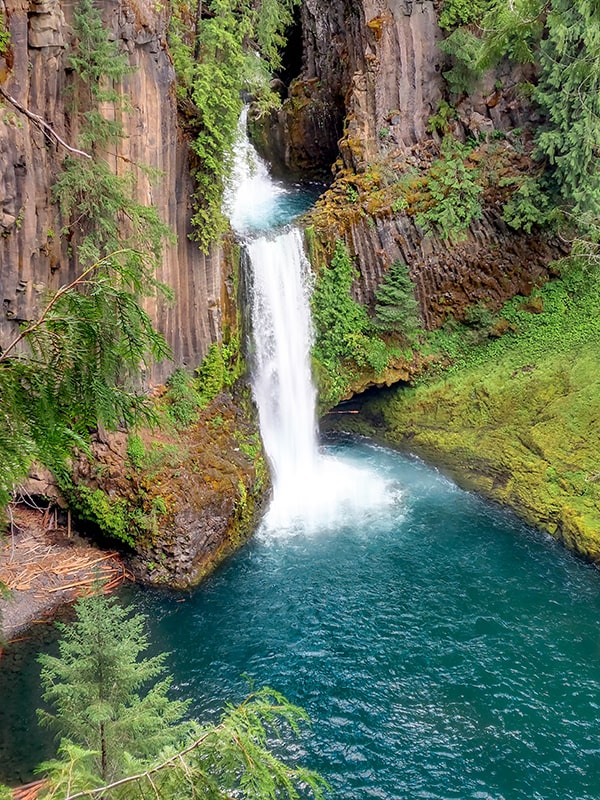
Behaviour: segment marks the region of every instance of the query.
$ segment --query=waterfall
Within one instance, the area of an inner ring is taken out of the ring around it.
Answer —
[[[272,238],[261,237],[247,244],[253,271],[252,319],[254,333],[255,363],[253,389],[258,409],[263,441],[272,465],[274,486],[277,495],[283,490],[292,497],[298,477],[311,474],[315,470],[317,459],[316,423],[315,418],[316,392],[312,381],[310,365],[310,350],[312,339],[309,299],[310,268],[303,251],[301,233],[296,229],[291,229]]]
[[[298,187],[284,185],[273,180],[246,136],[246,118],[244,113],[240,120],[232,178],[225,197],[225,209],[248,254],[251,270],[252,348],[252,390],[259,414],[260,431],[271,468],[273,483],[273,498],[264,523],[267,530],[314,529],[334,524],[348,514],[363,514],[389,504],[395,496],[384,479],[365,469],[319,453],[316,428],[316,390],[311,377],[310,358],[312,327],[310,312],[311,270],[303,250],[301,232],[291,225],[280,227],[307,206]]]

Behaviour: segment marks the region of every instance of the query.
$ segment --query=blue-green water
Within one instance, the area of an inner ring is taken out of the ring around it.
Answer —
[[[169,650],[178,695],[193,698],[193,713],[203,718],[216,716],[226,700],[241,700],[246,691],[244,672],[259,685],[268,683],[308,710],[314,726],[302,739],[297,755],[328,778],[341,800],[470,798],[502,800],[598,800],[600,796],[600,576],[549,539],[516,521],[514,517],[462,491],[419,461],[365,442],[342,439],[328,445],[328,451],[369,468],[390,482],[395,501],[379,510],[356,514],[324,529],[259,532],[248,545],[195,592],[185,596],[134,590],[131,598],[149,614],[156,648]],[[29,730],[29,747],[35,752],[35,735]]]

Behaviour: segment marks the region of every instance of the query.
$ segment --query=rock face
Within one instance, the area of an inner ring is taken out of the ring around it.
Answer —
[[[387,0],[338,0],[325,4],[312,0],[305,0],[302,5],[303,57],[303,73],[290,85],[289,96],[281,111],[269,121],[271,143],[267,153],[275,163],[296,173],[328,170],[339,155],[338,140],[343,134],[342,153],[348,166],[356,166],[376,156],[379,148],[379,131],[389,129],[405,147],[418,142],[425,133],[428,118],[436,109],[442,96],[441,57],[437,44],[441,38],[433,3],[429,0],[391,2]]]
[[[132,560],[138,577],[181,587],[191,585],[251,533],[267,482],[266,469],[258,477],[255,460],[239,450],[246,434],[255,436],[246,451],[261,451],[248,407],[223,398],[217,413],[220,427],[211,428],[209,412],[187,441],[160,442],[160,432],[145,432],[147,449],[161,464],[137,471],[128,460],[126,434],[117,434],[96,444],[94,460],[74,466],[74,496],[68,498],[75,513],[117,537],[129,529],[138,555]],[[213,247],[206,257],[189,238],[193,187],[189,159],[189,143],[178,124],[173,64],[166,43],[168,5],[142,0],[96,0],[105,22],[133,68],[115,88],[131,105],[122,116],[123,134],[110,157],[115,174],[134,169],[136,200],[156,207],[161,217],[177,235],[177,244],[167,245],[157,278],[173,290],[175,302],[148,301],[147,309],[173,350],[173,362],[156,365],[144,375],[148,387],[163,382],[177,365],[198,366],[211,343],[222,340],[222,331],[236,322],[232,247]],[[59,0],[0,0],[10,31],[10,48],[0,65],[0,171],[0,348],[17,336],[19,322],[35,318],[46,293],[70,282],[77,275],[51,190],[67,150],[19,107],[42,119],[64,142],[77,147],[77,121],[69,113],[70,68],[68,63],[73,3]],[[56,501],[56,490],[41,471],[33,477],[27,489]],[[109,103],[101,109],[109,118],[116,111]],[[77,503],[77,491],[85,493],[88,503]],[[145,167],[160,177],[151,181]],[[123,523],[118,533],[114,525],[119,518]]]
[[[173,66],[166,47],[166,10],[148,0],[99,0],[103,17],[135,69],[117,89],[130,98],[131,111],[123,116],[124,138],[119,142],[114,155],[115,173],[137,163],[149,167],[161,177],[152,182],[139,170],[136,179],[137,200],[154,205],[177,236],[177,244],[167,246],[159,278],[174,290],[175,303],[150,303],[148,309],[172,348],[175,365],[197,366],[211,342],[219,340],[230,305],[228,271],[222,250],[215,248],[205,257],[188,237],[192,186],[188,162],[188,143],[177,125]],[[34,318],[42,295],[75,277],[66,242],[57,234],[61,226],[50,191],[66,151],[8,101],[1,102],[0,111],[0,344],[13,340],[19,321]],[[69,23],[74,5],[58,0],[3,0],[11,37],[10,50],[0,62],[0,88],[28,110],[44,119],[68,144],[76,145],[67,106],[68,68],[66,53],[72,35]],[[172,364],[158,365],[147,377],[149,383],[162,382],[172,369]]]
[[[122,432],[95,439],[92,460],[82,456],[75,466],[75,482],[69,498],[79,519],[98,524],[115,533],[114,520],[123,520],[120,534],[130,537],[134,550],[128,559],[136,578],[146,583],[183,589],[195,585],[221,561],[241,545],[253,532],[268,490],[268,475],[261,444],[247,400],[224,393],[217,397],[192,426],[184,430],[141,431],[136,436],[137,449],[134,457],[130,438]]]
[[[501,205],[494,190],[485,192],[482,216],[467,228],[462,242],[452,243],[419,227],[409,209],[374,206],[373,199],[381,187],[409,172],[422,176],[438,153],[440,135],[430,132],[429,120],[437,111],[444,96],[444,58],[438,46],[443,36],[437,22],[436,4],[430,0],[336,0],[326,4],[308,0],[302,4],[303,70],[297,81],[292,83],[282,110],[270,120],[272,143],[269,153],[281,167],[300,174],[307,163],[322,170],[333,164],[334,182],[309,220],[321,245],[327,250],[343,235],[361,273],[354,288],[355,299],[373,307],[374,293],[394,260],[405,260],[415,285],[423,322],[428,329],[439,326],[450,312],[461,318],[466,307],[481,302],[495,309],[515,294],[529,294],[533,286],[548,278],[547,265],[563,252],[560,243],[511,231],[501,217]],[[506,132],[535,120],[515,89],[524,76],[519,71],[504,65],[460,102],[450,126],[457,139],[502,139],[505,152],[518,161],[518,151],[505,136]],[[385,177],[377,182],[370,176],[376,172]],[[337,131],[342,134],[336,146],[332,140]],[[347,192],[356,192],[349,202]]]

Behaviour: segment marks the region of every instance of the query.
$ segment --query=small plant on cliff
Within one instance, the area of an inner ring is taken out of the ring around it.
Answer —
[[[10,43],[10,34],[6,26],[6,22],[5,13],[2,11],[0,11],[0,56],[3,56],[7,51],[9,47]]]
[[[197,417],[198,410],[201,406],[202,399],[195,384],[193,376],[185,370],[181,368],[174,371],[167,383],[167,391],[165,396],[167,416],[176,427],[185,428],[191,425]]]
[[[421,204],[427,206],[416,214],[416,223],[428,230],[434,229],[445,239],[456,240],[462,238],[471,222],[481,216],[481,204],[480,199],[483,189],[477,182],[478,172],[474,167],[467,166],[466,159],[470,152],[470,148],[460,143],[448,134],[442,141],[441,156],[431,167],[427,177],[427,186],[429,197]]]
[[[111,598],[98,594],[80,600],[76,606],[77,620],[63,629],[58,656],[41,656],[44,696],[53,710],[40,713],[43,722],[52,726],[61,738],[57,757],[39,768],[48,776],[42,796],[59,800],[73,800],[86,797],[121,798],[150,796],[157,798],[192,797],[215,798],[238,797],[242,800],[292,800],[309,795],[319,800],[324,797],[325,784],[315,773],[300,766],[290,766],[281,758],[285,733],[297,734],[307,715],[274,691],[266,688],[252,693],[240,706],[228,705],[218,725],[203,726],[194,721],[181,722],[187,703],[168,698],[171,679],[165,676],[164,655],[145,657],[148,644],[143,615],[131,615]],[[272,735],[278,739],[277,755],[269,748]]]
[[[443,0],[440,11],[439,20],[440,27],[444,29],[452,29],[458,26],[480,21],[485,12],[489,6],[491,0]]]

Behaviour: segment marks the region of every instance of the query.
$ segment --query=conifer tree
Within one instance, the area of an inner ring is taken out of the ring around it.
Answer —
[[[546,121],[536,138],[538,158],[547,160],[550,166],[548,188],[556,202],[566,204],[575,219],[591,221],[600,218],[600,6],[597,0],[552,0],[546,23],[547,34],[540,43],[540,77],[535,97],[543,111]]]
[[[406,265],[403,261],[397,260],[392,264],[384,281],[376,292],[375,320],[377,325],[385,330],[401,334],[409,341],[413,339],[419,327],[418,305],[414,295],[414,287]]]
[[[90,760],[94,772],[103,784],[122,777],[130,763],[156,754],[166,745],[178,742],[183,733],[178,725],[187,704],[167,699],[167,693],[171,680],[163,677],[165,655],[148,658],[139,658],[149,645],[144,629],[145,619],[141,614],[131,615],[113,599],[98,591],[77,603],[77,619],[70,625],[60,625],[63,635],[59,645],[59,657],[45,654],[40,657],[42,668],[41,677],[45,700],[52,704],[54,711],[39,713],[42,723],[51,727],[59,734],[63,748],[68,742],[95,753]]]
[[[271,751],[271,737],[282,739],[285,728],[298,734],[300,722],[307,720],[305,712],[287,702],[279,693],[266,688],[252,693],[240,706],[227,706],[219,724],[205,727],[194,721],[180,722],[187,703],[167,699],[170,679],[164,677],[164,656],[144,657],[148,645],[142,614],[130,615],[113,599],[98,593],[76,603],[77,620],[69,626],[62,626],[63,633],[58,656],[41,655],[44,698],[53,705],[53,711],[41,713],[43,723],[51,725],[61,737],[58,757],[39,768],[49,777],[43,796],[57,800],[77,800],[81,798],[138,798],[149,796],[160,799],[191,798],[222,800],[236,796],[245,800],[296,800],[301,797],[323,798],[326,783],[310,770],[287,764]]]

